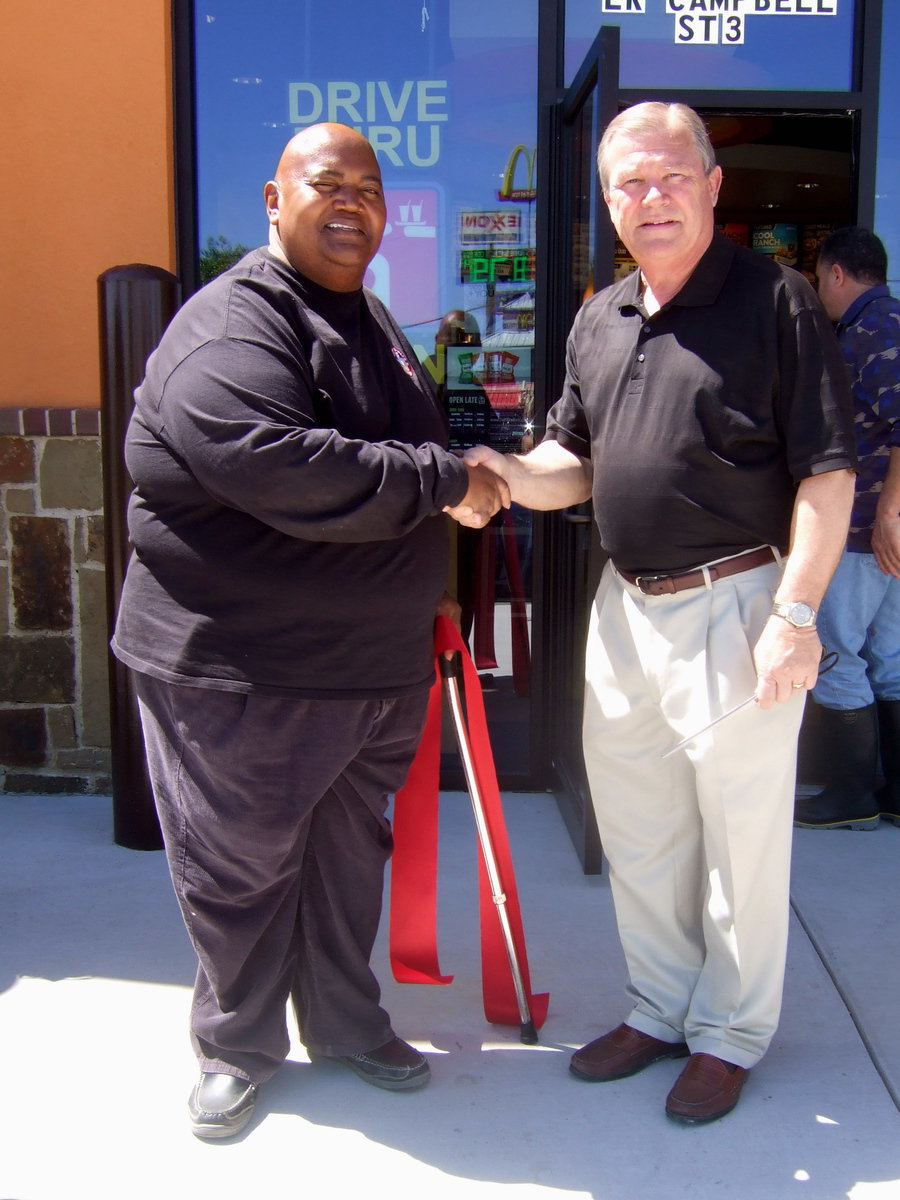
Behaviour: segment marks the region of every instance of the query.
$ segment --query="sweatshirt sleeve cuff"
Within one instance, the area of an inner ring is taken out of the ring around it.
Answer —
[[[435,494],[435,511],[442,511],[444,507],[455,507],[462,501],[469,488],[468,470],[463,460],[454,455],[448,453],[441,465],[440,476]]]

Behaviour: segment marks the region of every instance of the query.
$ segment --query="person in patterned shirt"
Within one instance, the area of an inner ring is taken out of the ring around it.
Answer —
[[[818,678],[801,738],[800,779],[817,777],[825,788],[810,796],[799,789],[795,817],[797,825],[833,828],[873,828],[882,816],[900,824],[900,303],[886,287],[888,258],[881,239],[865,228],[849,227],[833,233],[820,247],[816,273],[820,300],[834,322],[851,377],[859,467],[847,546],[818,613],[819,634],[826,649],[840,655],[835,668]],[[876,791],[879,746],[884,785]]]

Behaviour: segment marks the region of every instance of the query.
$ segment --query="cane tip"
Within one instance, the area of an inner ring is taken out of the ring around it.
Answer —
[[[528,1045],[538,1043],[538,1037],[534,1022],[530,1020],[521,1025],[520,1036],[521,1043]]]

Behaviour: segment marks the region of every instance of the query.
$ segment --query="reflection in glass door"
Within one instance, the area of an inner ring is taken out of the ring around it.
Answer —
[[[496,515],[484,531],[452,526],[454,592],[462,608],[462,630],[481,681],[496,768],[503,787],[531,786],[528,732],[531,714],[532,513],[516,504]],[[526,451],[533,443],[534,390],[532,368],[534,300],[532,279],[527,288],[492,294],[502,327],[483,334],[472,311],[456,310],[447,314],[437,335],[436,377],[451,427],[451,448],[459,450],[482,443],[504,453]],[[459,764],[451,745],[446,747],[443,767],[444,785],[458,784]]]

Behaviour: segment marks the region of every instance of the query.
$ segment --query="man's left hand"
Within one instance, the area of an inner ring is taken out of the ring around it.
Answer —
[[[436,616],[444,616],[450,619],[456,627],[461,633],[461,624],[462,610],[460,605],[449,593],[445,591],[437,607]],[[444,650],[444,658],[451,659],[456,652],[452,650]]]
[[[461,629],[461,621],[462,611],[461,607],[454,597],[445,591],[437,607],[436,616],[444,616],[449,618],[458,629]]]
[[[822,651],[821,643],[815,629],[797,629],[778,616],[771,616],[767,622],[754,650],[754,658],[757,670],[757,685],[756,696],[760,709],[768,709],[774,702],[785,703],[800,691],[812,689],[816,683]]]
[[[872,534],[872,548],[877,564],[884,574],[900,578],[900,515],[877,513]]]

